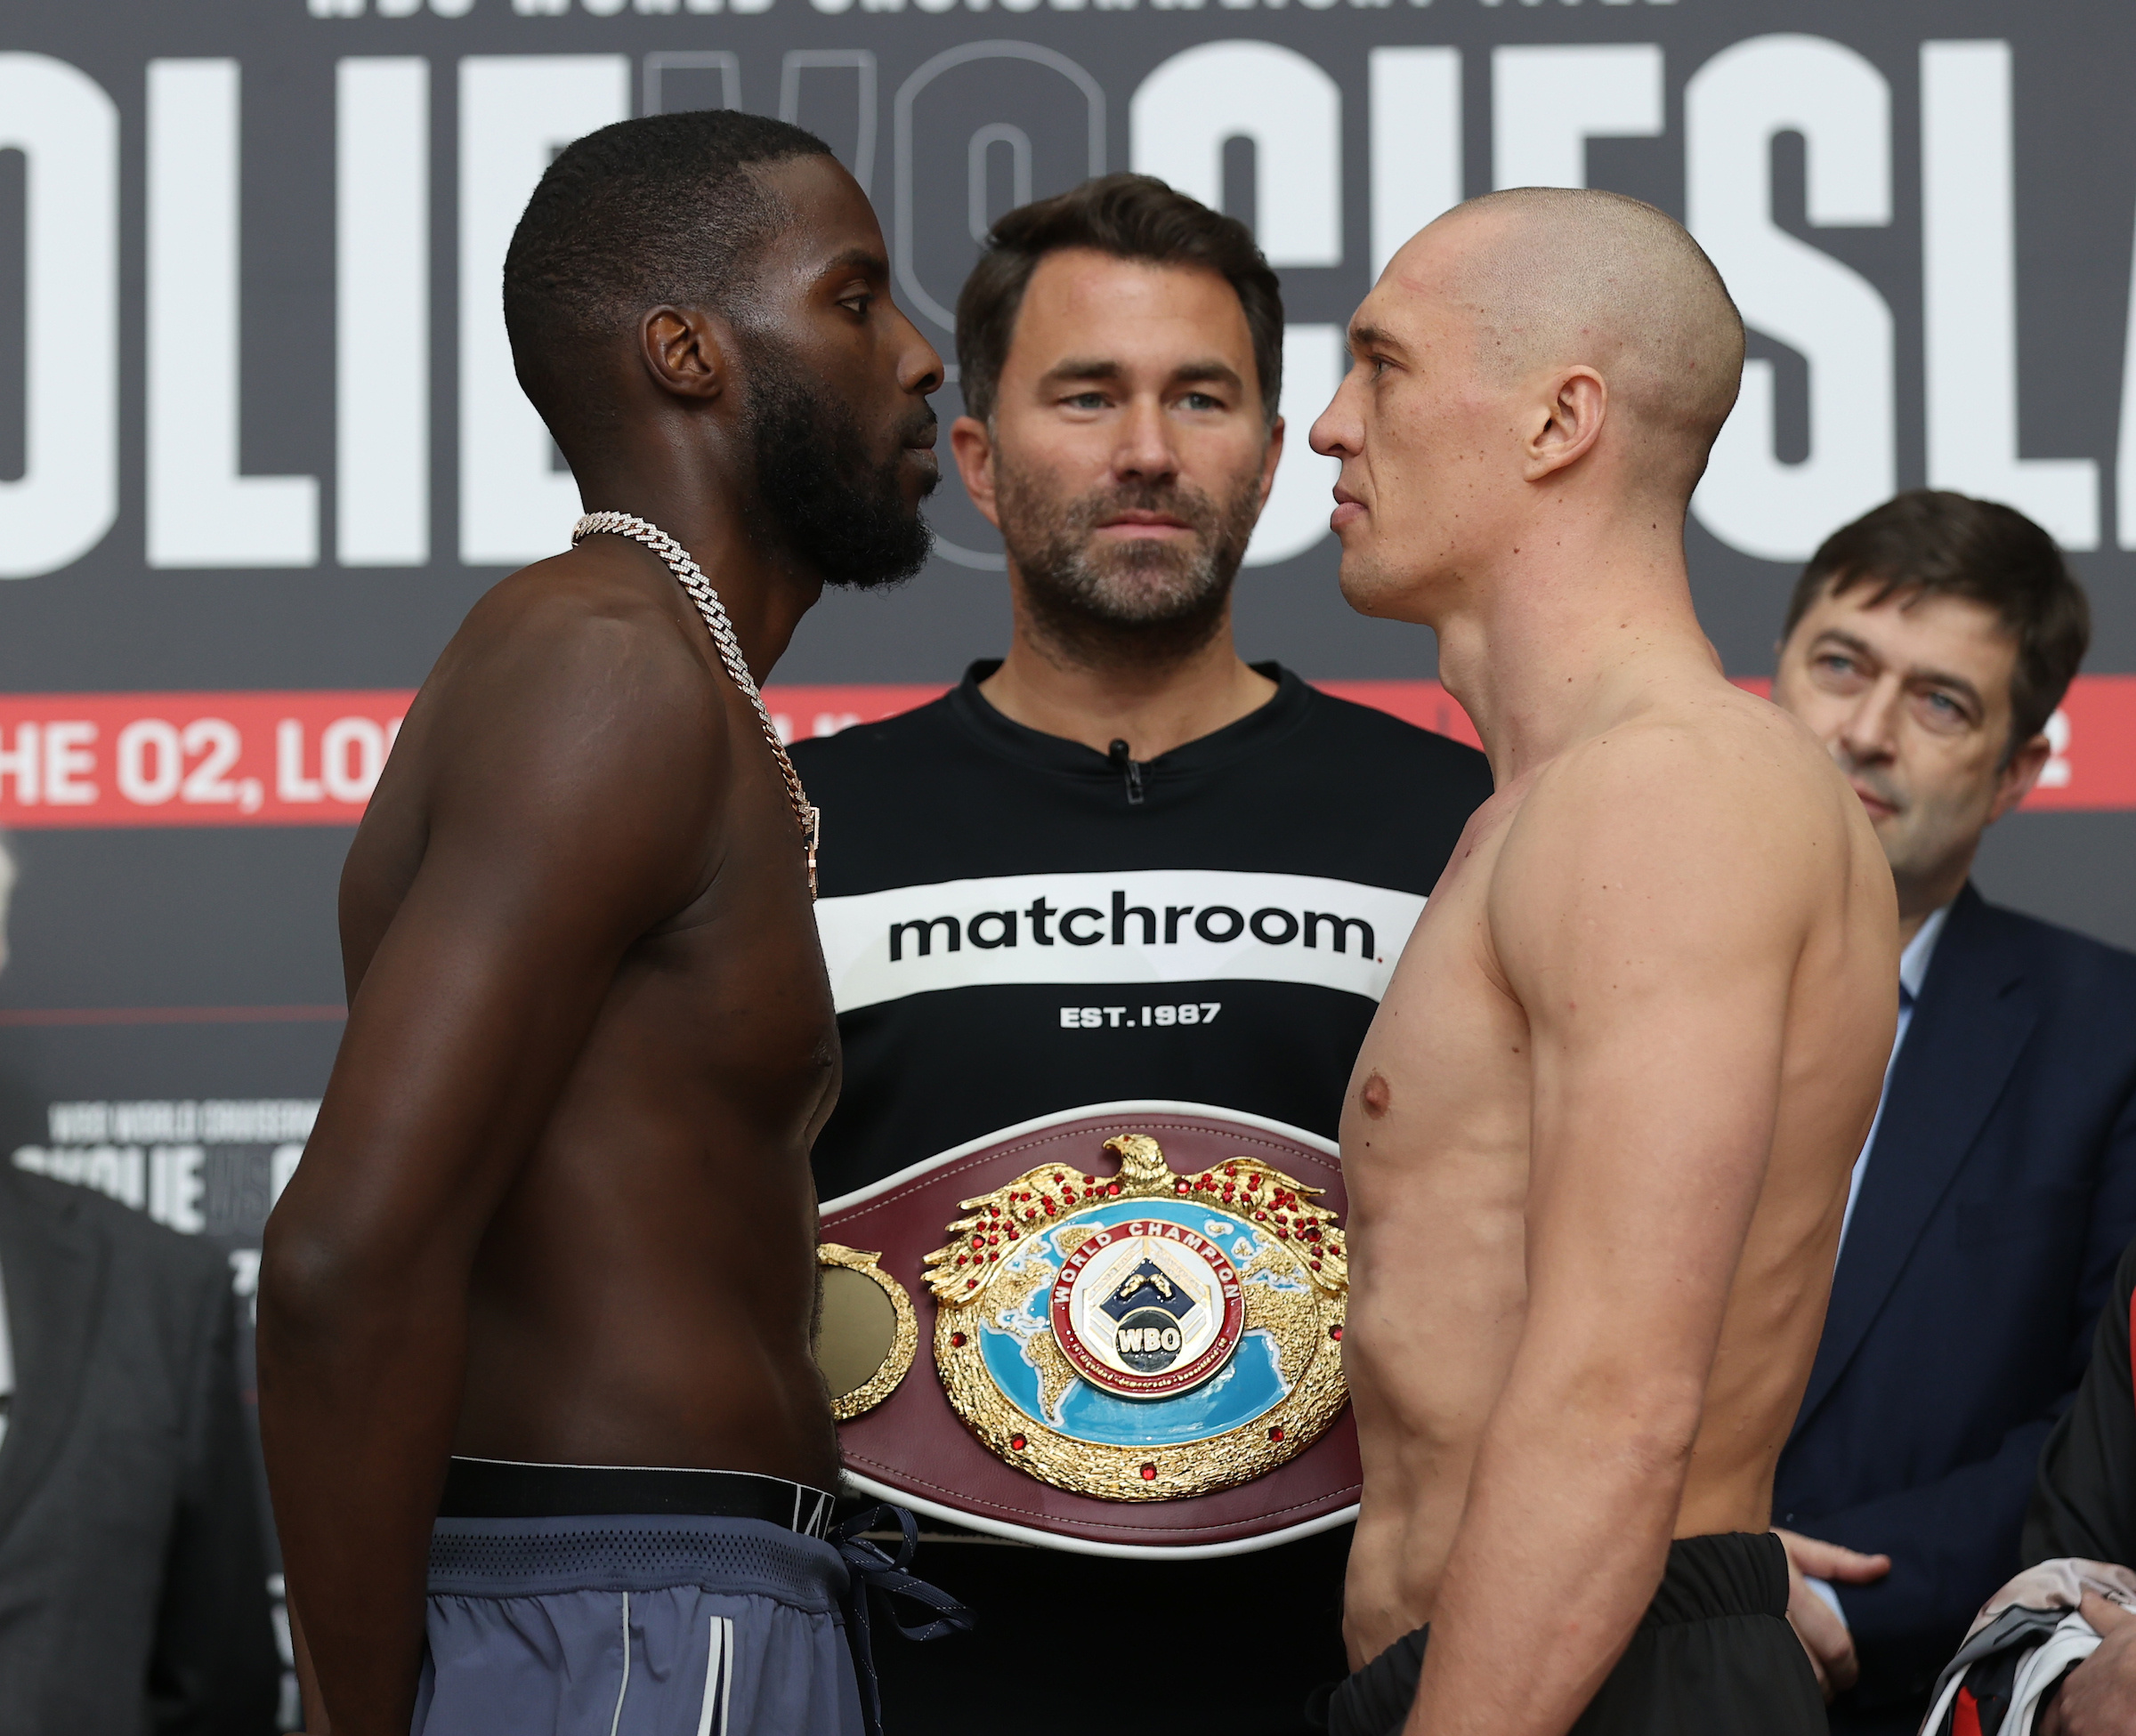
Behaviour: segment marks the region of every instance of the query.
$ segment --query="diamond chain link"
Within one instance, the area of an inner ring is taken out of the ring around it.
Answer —
[[[575,523],[571,539],[574,546],[594,534],[615,534],[638,542],[658,554],[686,592],[705,621],[724,669],[753,707],[764,735],[774,756],[805,838],[811,898],[816,895],[816,856],[821,827],[821,811],[809,803],[801,781],[749,671],[724,607],[691,554],[676,540],[644,520],[615,511],[585,514]]]

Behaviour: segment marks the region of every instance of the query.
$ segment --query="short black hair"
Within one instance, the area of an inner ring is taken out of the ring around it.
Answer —
[[[704,110],[643,117],[611,125],[575,141],[557,154],[539,181],[509,243],[503,274],[504,312],[516,370],[529,394],[549,416],[556,383],[573,375],[573,353],[627,333],[646,310],[663,303],[718,309],[746,284],[745,262],[785,214],[751,168],[803,157],[832,154],[822,140],[790,124],[732,110]]]
[[[2087,598],[2051,536],[2029,518],[2008,505],[1943,490],[1918,489],[1900,494],[1828,537],[1802,571],[1790,604],[1784,637],[1789,635],[1822,594],[1838,595],[1861,584],[1874,586],[1868,607],[1905,593],[1957,596],[1993,609],[2018,648],[2011,682],[2012,725],[2011,752],[2040,733],[2066,693],[2089,648],[2092,620]]]
[[[1149,175],[1119,173],[1085,182],[1067,192],[1015,208],[993,225],[983,253],[958,297],[956,336],[961,390],[967,412],[982,421],[990,421],[1022,298],[1040,260],[1052,252],[1083,247],[1127,260],[1213,270],[1225,278],[1238,295],[1248,324],[1265,417],[1272,427],[1279,410],[1284,319],[1279,282],[1246,226]]]

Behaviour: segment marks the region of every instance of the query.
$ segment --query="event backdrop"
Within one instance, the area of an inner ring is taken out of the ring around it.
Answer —
[[[1396,245],[1452,201],[1500,185],[1586,183],[1634,193],[1682,216],[1716,259],[1753,331],[1746,387],[1695,505],[1690,561],[1701,613],[1732,672],[1762,674],[1797,566],[1831,529],[1901,487],[1933,483],[2011,501],[2055,532],[2089,585],[2099,624],[2089,674],[2053,725],[2059,752],[2033,804],[1994,834],[1981,874],[1989,893],[2124,942],[2136,942],[2136,372],[2129,369],[2136,28],[2091,0],[10,0],[0,36],[0,820],[20,868],[0,996],[0,1151],[224,1242],[246,1294],[264,1209],[300,1151],[341,1029],[335,876],[407,698],[473,599],[509,569],[562,546],[577,497],[512,377],[498,304],[501,253],[533,181],[562,142],[634,112],[726,105],[794,118],[829,141],[880,210],[903,304],[947,353],[956,291],[992,217],[1107,168],[1145,169],[1250,221],[1284,283],[1288,454],[1239,592],[1242,647],[1448,726],[1428,633],[1353,618],[1336,593],[1324,463],[1303,441],[1342,366],[1341,325]],[[827,598],[778,672],[777,708],[802,732],[911,701],[1001,646],[1007,621],[998,545],[952,480],[934,505],[940,555],[898,593]]]

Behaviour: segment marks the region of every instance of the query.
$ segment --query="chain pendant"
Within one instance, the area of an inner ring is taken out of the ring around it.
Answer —
[[[574,546],[595,534],[614,534],[639,542],[659,556],[685,591],[705,621],[725,671],[753,707],[765,738],[777,763],[805,841],[809,891],[813,901],[817,896],[817,850],[821,829],[821,811],[810,803],[741,652],[730,619],[716,593],[688,552],[676,540],[648,521],[626,513],[607,512],[586,514],[575,523],[571,539]]]

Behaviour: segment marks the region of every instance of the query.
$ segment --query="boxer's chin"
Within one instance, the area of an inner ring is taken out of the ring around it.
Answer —
[[[1390,613],[1392,586],[1388,584],[1377,561],[1368,552],[1345,547],[1339,568],[1339,586],[1345,600],[1355,612],[1374,618]]]

